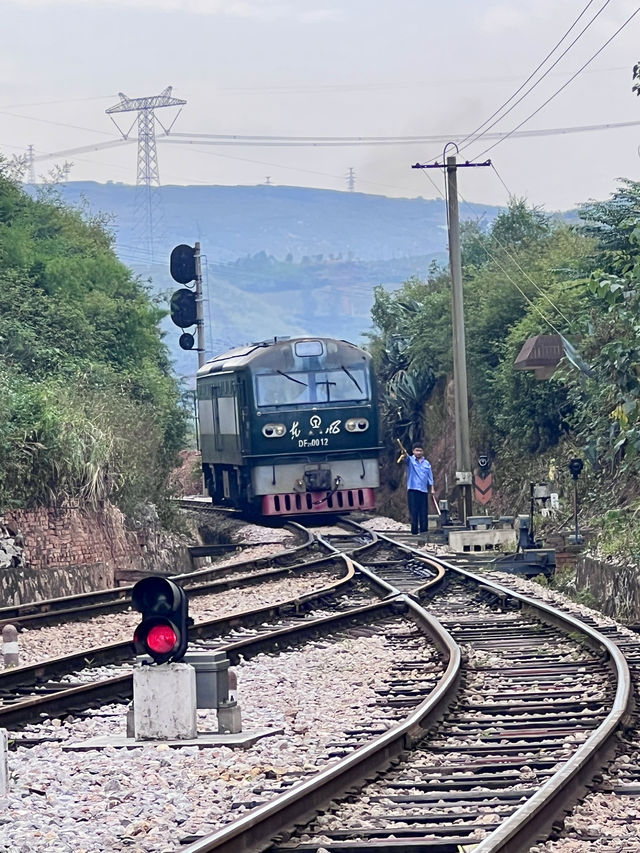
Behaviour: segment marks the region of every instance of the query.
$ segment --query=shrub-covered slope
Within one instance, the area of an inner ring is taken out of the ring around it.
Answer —
[[[64,205],[53,190],[34,200],[0,170],[0,509],[76,500],[93,503],[109,497],[131,512],[141,500],[155,500],[163,491],[166,477],[184,437],[184,415],[179,406],[179,390],[171,375],[166,349],[157,325],[162,316],[144,287],[115,256],[109,233],[98,218],[88,218]]]

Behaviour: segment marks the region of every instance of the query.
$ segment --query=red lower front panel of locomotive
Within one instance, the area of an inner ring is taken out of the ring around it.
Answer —
[[[373,488],[360,488],[358,489],[346,489],[329,492],[294,492],[270,495],[264,495],[262,499],[262,514],[266,516],[291,515],[304,513],[347,512],[354,510],[367,510],[375,508],[375,493]]]

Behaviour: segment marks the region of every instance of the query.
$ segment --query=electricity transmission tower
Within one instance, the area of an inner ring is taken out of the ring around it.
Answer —
[[[35,164],[34,159],[35,153],[33,145],[29,145],[28,148],[27,162],[28,166],[28,184],[34,185],[36,182]]]
[[[160,236],[162,213],[159,192],[160,185],[155,127],[157,121],[165,134],[169,134],[181,110],[180,109],[169,126],[165,127],[155,114],[155,110],[164,107],[181,107],[188,102],[171,96],[172,86],[168,86],[158,95],[136,98],[130,98],[121,92],[119,103],[104,112],[109,115],[124,139],[128,138],[137,121],[138,142],[135,215],[134,216],[134,227],[139,234],[147,251],[150,262],[153,262],[154,244]],[[136,112],[137,116],[126,132],[121,129],[113,117],[113,113]]]
[[[353,167],[350,167],[347,176],[347,184],[349,192],[354,192],[355,188],[355,171]]]

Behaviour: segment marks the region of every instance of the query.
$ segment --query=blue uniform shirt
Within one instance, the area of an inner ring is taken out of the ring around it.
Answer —
[[[429,487],[433,485],[433,476],[431,466],[427,459],[423,457],[420,461],[412,455],[406,456],[407,474],[407,489],[414,489],[424,492],[428,492]]]

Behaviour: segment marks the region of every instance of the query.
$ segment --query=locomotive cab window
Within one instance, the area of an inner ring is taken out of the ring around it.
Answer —
[[[256,402],[259,407],[342,402],[362,402],[370,400],[369,379],[363,364],[345,365],[325,369],[296,371],[272,371],[255,374],[255,384]]]

